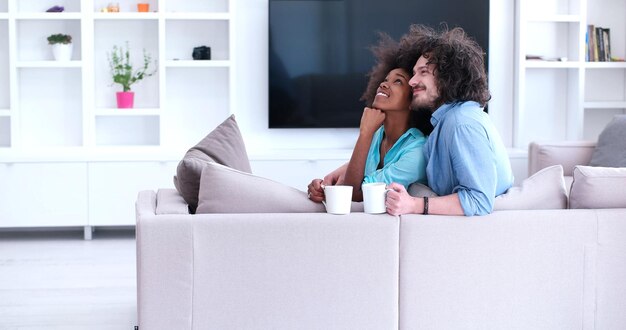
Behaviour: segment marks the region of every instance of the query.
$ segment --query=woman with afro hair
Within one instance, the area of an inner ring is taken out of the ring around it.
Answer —
[[[333,181],[315,179],[308,185],[309,199],[320,203],[324,198],[323,186],[339,184],[353,186],[352,201],[362,201],[363,197],[361,187],[362,183],[381,182],[388,184],[395,182],[407,187],[414,182],[426,184],[426,162],[422,151],[427,135],[431,132],[430,115],[423,112],[411,110],[412,89],[409,84],[412,74],[413,65],[420,56],[419,47],[405,42],[398,43],[386,34],[381,34],[380,42],[372,48],[377,63],[369,73],[369,81],[362,98],[366,103],[360,122],[359,134],[349,162],[335,171],[345,173]],[[334,176],[328,175],[326,179]]]

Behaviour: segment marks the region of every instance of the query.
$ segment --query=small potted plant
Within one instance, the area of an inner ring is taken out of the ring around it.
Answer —
[[[131,85],[140,81],[145,78],[152,76],[156,71],[156,60],[154,63],[154,69],[149,71],[150,64],[153,63],[150,54],[143,50],[143,65],[137,69],[133,69],[133,65],[130,59],[130,54],[128,41],[125,48],[123,47],[114,46],[112,52],[107,54],[107,55],[113,80],[113,83],[121,84],[123,91],[116,93],[117,99],[117,104],[118,108],[133,108],[134,100],[134,92],[131,91]]]
[[[71,60],[73,48],[72,43],[72,36],[65,34],[59,34],[61,33],[51,35],[47,38],[48,42],[52,47],[52,52],[55,60],[60,61],[69,61]]]

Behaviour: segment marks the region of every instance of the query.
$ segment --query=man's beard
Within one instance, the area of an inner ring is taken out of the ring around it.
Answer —
[[[436,102],[427,102],[429,103],[422,102],[418,102],[412,101],[410,105],[411,110],[416,111],[421,111],[431,113],[435,111],[437,107],[435,105]]]
[[[444,103],[441,95],[440,95],[435,98],[436,99],[428,100],[412,99],[412,101],[410,105],[411,110],[416,111],[427,111],[432,114],[433,113]]]

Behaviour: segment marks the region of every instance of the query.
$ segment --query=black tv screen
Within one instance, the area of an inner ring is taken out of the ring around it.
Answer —
[[[374,59],[368,47],[378,42],[378,32],[385,32],[397,40],[408,31],[410,24],[425,24],[438,29],[443,21],[450,28],[460,26],[488,52],[489,19],[489,0],[301,0],[269,0],[269,128],[329,128],[358,127],[365,102],[359,100],[367,84],[367,74],[374,64]]]

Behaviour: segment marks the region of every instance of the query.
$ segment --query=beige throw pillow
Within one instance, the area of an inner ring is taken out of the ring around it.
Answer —
[[[506,193],[495,198],[494,206],[494,210],[544,209],[565,209],[567,206],[567,198],[563,174],[563,169],[561,165],[555,165],[543,169],[523,181],[519,187],[512,187]]]
[[[593,166],[608,167],[626,167],[626,115],[616,115],[601,133],[591,159],[589,165]]]
[[[174,185],[184,199],[189,205],[190,212],[194,213],[197,206],[200,183],[200,179],[202,170],[206,164],[215,162],[241,171],[250,173],[251,169],[245,146],[235,119],[234,115],[231,115],[197,144],[188,150],[184,157],[177,166],[177,174],[174,178]]]
[[[308,199],[307,194],[302,191],[266,178],[257,176],[220,165],[215,163],[209,163],[204,167],[201,178],[197,213],[296,213],[325,212],[324,206],[320,203],[316,203]]]
[[[626,208],[626,168],[599,167],[583,166],[579,166],[574,167],[573,177],[573,181],[570,192],[569,208],[573,209],[590,208]]]

